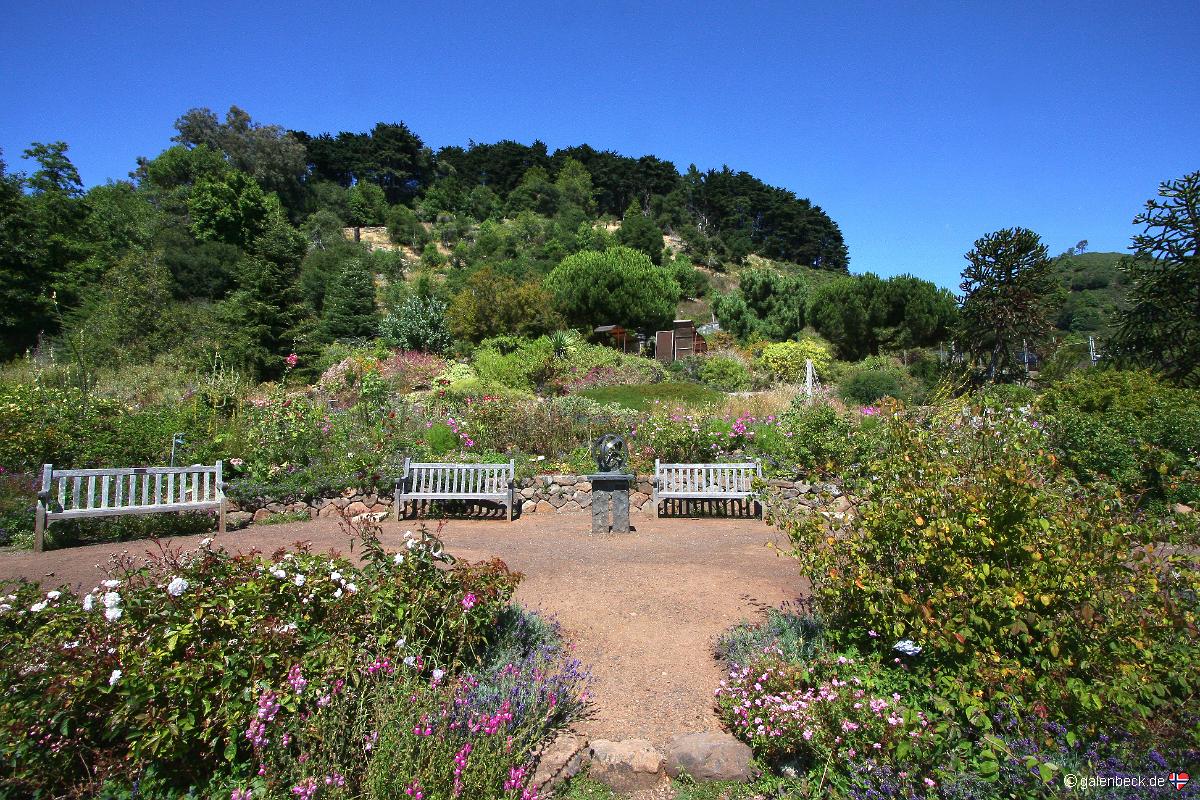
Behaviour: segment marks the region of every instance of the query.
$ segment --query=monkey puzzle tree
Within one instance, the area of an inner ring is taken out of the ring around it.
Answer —
[[[1021,357],[1024,343],[1035,348],[1050,336],[1055,309],[1061,302],[1061,294],[1046,247],[1035,232],[1023,228],[1011,228],[990,233],[977,240],[965,257],[969,262],[960,285],[963,294],[959,328],[959,342],[970,363],[990,381],[1011,380],[1024,372]]]
[[[1193,386],[1200,383],[1200,170],[1160,185],[1157,198],[1147,201],[1145,211],[1134,219],[1134,224],[1146,226],[1142,232],[1132,238],[1133,255],[1124,260],[1122,267],[1130,285],[1128,306],[1118,313],[1118,331],[1112,346],[1118,357],[1153,368],[1175,381]]]

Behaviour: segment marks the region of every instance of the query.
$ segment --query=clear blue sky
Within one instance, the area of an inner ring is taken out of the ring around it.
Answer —
[[[125,177],[139,155],[155,155],[169,145],[173,121],[190,107],[244,107],[255,120],[313,132],[368,129],[377,121],[404,121],[431,146],[542,138],[552,149],[582,142],[630,155],[655,154],[683,168],[731,166],[811,198],[840,224],[850,250],[852,271],[911,272],[954,288],[971,243],[985,232],[1018,224],[1039,231],[1054,254],[1085,238],[1094,250],[1124,250],[1133,231],[1132,218],[1161,181],[1200,169],[1200,3],[898,3],[428,3],[174,3],[2,2],[3,47],[0,51],[0,145],[11,170],[27,169],[19,153],[33,141],[65,140],[87,185]]]

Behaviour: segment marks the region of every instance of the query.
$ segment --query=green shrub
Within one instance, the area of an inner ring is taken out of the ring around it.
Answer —
[[[380,335],[389,347],[426,352],[442,353],[451,345],[451,338],[446,319],[446,304],[434,298],[411,294],[404,300],[399,308],[385,316],[379,323]],[[426,247],[427,253],[432,245]]]
[[[458,434],[446,424],[438,423],[427,429],[425,433],[425,441],[435,456],[442,456],[455,450],[461,445]]]
[[[784,414],[781,422],[784,429],[792,434],[787,440],[787,449],[777,456],[782,465],[786,465],[796,472],[811,470],[831,472],[851,463],[858,448],[867,438],[855,430],[849,418],[827,404],[819,403],[809,406],[799,394],[793,401],[791,408]]]
[[[750,370],[740,359],[719,355],[713,355],[703,360],[699,370],[699,379],[703,382],[723,391],[729,392],[742,391],[749,387],[751,380]]]
[[[863,369],[857,371],[840,386],[842,395],[846,401],[863,405],[870,405],[885,397],[902,398],[904,393],[901,381],[893,371],[876,369]]]
[[[815,339],[806,339],[800,342],[788,341],[770,344],[764,347],[760,356],[761,366],[779,380],[786,382],[793,383],[803,380],[806,373],[806,361],[812,359],[817,376],[823,376],[831,363],[833,358],[827,344]]]
[[[1073,470],[1080,479],[1088,483],[1100,480],[1107,480],[1129,491],[1137,491],[1142,488],[1142,472],[1137,452],[1130,442],[1129,428],[1124,426],[1116,427],[1111,423],[1119,424],[1115,414],[1105,418],[1064,409],[1050,420],[1049,427],[1054,443],[1062,455],[1064,464]],[[1129,422],[1128,415],[1120,415]]]
[[[814,595],[837,640],[886,657],[894,641],[908,639],[921,648],[913,673],[962,718],[978,725],[988,706],[1003,700],[1082,728],[1120,719],[1133,728],[1183,731],[1182,704],[1200,688],[1194,665],[1200,657],[1200,643],[1187,631],[1197,620],[1200,580],[1185,556],[1160,547],[1177,535],[1171,528],[1130,516],[1117,499],[1098,489],[1088,492],[1059,475],[1045,435],[1019,413],[972,414],[969,409],[963,414],[884,414],[878,427],[877,448],[864,459],[855,490],[861,499],[854,524],[840,536],[831,536],[811,517],[772,516],[790,532],[804,574],[812,575]]]
[[[514,389],[527,391],[533,389],[538,376],[539,368],[549,354],[548,349],[540,353],[533,352],[527,347],[506,354],[487,348],[482,348],[476,351],[473,364],[474,369],[481,380],[496,383]]]
[[[1142,495],[1144,503],[1153,508],[1180,502],[1189,503],[1200,497],[1200,391],[1172,388],[1145,372],[1086,369],[1071,374],[1067,379],[1049,388],[1036,402],[1059,453],[1080,479],[1088,482],[1103,479],[1116,483],[1124,492]]]
[[[1006,410],[1017,409],[1031,406],[1037,397],[1037,393],[1031,388],[1013,383],[1008,384],[991,384],[986,386],[978,392],[978,403],[984,407],[999,410]]]
[[[605,386],[578,392],[583,396],[601,403],[618,405],[633,410],[647,410],[656,402],[675,403],[697,408],[712,404],[720,400],[721,395],[712,389],[694,384],[665,382],[652,384]]]

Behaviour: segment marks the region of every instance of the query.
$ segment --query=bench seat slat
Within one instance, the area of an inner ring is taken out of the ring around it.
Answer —
[[[220,501],[213,501],[202,503],[186,503],[164,504],[148,506],[136,506],[110,507],[102,509],[67,509],[61,512],[47,512],[47,518],[56,520],[86,517],[92,517],[184,511],[197,511],[220,508]]]

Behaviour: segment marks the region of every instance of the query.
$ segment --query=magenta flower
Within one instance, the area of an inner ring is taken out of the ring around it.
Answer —
[[[298,363],[298,355],[295,353],[291,353],[285,358],[285,362],[289,368],[295,368]]]
[[[477,603],[478,599],[473,593],[467,593],[463,598],[461,602],[463,608],[470,611]]]

